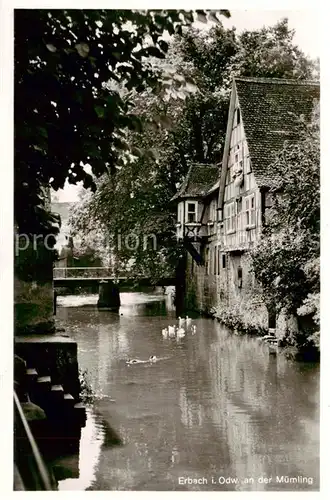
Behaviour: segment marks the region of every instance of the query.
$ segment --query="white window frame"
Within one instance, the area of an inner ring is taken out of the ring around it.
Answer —
[[[236,204],[234,200],[233,202],[229,203],[224,206],[224,214],[225,222],[226,234],[230,234],[236,232]]]
[[[244,224],[244,229],[255,228],[256,226],[256,197],[254,192],[253,194],[246,196],[243,201]]]
[[[186,224],[193,223],[197,223],[198,221],[198,202],[193,200],[188,200],[186,201],[185,212],[185,222]],[[188,209],[189,205],[194,205],[194,211],[189,211]],[[194,220],[189,220],[189,214],[193,214],[192,213],[195,215],[194,218]]]
[[[248,174],[252,172],[251,165],[251,160],[249,155],[247,155],[246,158],[246,174]]]
[[[184,203],[179,201],[178,206],[177,223],[183,224],[184,221],[183,220],[184,207]]]

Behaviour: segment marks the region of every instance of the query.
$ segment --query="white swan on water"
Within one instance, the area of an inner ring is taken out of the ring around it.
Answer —
[[[196,325],[192,325],[191,330],[193,335],[194,334],[196,333]]]
[[[157,361],[158,358],[154,355],[151,355],[148,360],[129,359],[126,362],[126,364],[130,365],[133,364],[141,364],[146,363],[153,362]]]
[[[174,324],[173,326],[169,326],[168,329],[169,337],[174,337],[176,333],[176,328]]]
[[[169,334],[168,330],[169,329],[166,328],[162,329],[162,336],[165,338],[167,338]]]
[[[180,317],[178,317],[179,327],[183,327],[184,323],[185,323],[185,319]]]
[[[185,335],[185,331],[184,328],[178,328],[176,334],[177,334],[177,338],[181,338],[185,337],[186,333]]]
[[[187,326],[191,325],[191,323],[192,319],[187,316],[186,317],[186,324]]]

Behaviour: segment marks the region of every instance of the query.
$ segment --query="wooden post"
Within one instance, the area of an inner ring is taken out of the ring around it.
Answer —
[[[187,260],[186,256],[186,252],[184,252],[183,256],[180,257],[178,263],[176,270],[175,298],[176,314],[178,316],[183,316],[185,312],[185,305],[186,283],[186,264]]]
[[[114,312],[118,312],[120,307],[120,296],[119,287],[112,281],[108,281],[102,280],[99,284],[99,297],[97,305],[99,309],[104,309],[109,310]]]
[[[57,292],[54,288],[53,292],[53,296],[54,300],[53,305],[53,315],[56,316],[57,308]]]

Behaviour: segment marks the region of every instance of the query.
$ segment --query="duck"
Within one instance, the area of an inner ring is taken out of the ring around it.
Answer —
[[[133,364],[138,363],[140,362],[136,359],[128,359],[126,362],[126,364]]]
[[[185,332],[184,328],[178,328],[176,332],[178,338],[181,338],[185,336]]]
[[[193,335],[194,334],[196,333],[196,325],[192,325],[191,330]]]
[[[157,359],[158,358],[154,355],[153,355],[149,357],[149,361],[152,362],[156,361]]]

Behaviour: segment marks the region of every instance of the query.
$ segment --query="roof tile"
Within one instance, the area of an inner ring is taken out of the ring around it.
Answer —
[[[181,185],[178,191],[172,199],[173,200],[184,198],[197,198],[202,197],[208,193],[212,189],[219,178],[220,172],[220,167],[216,165],[202,164],[193,164],[189,169],[188,173],[185,179]]]
[[[309,121],[315,104],[319,101],[320,93],[319,85],[317,82],[280,79],[252,78],[235,78],[238,99],[253,170],[259,187],[269,186],[275,174],[271,165],[284,145],[285,141],[296,143],[300,137],[299,129],[297,121],[302,114]]]

